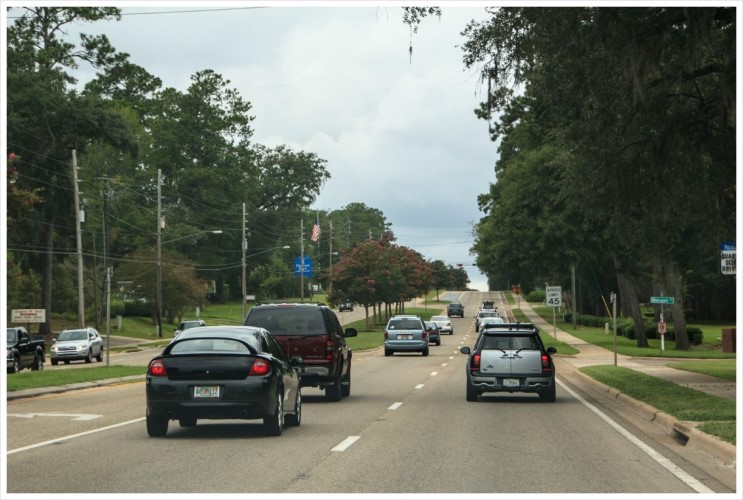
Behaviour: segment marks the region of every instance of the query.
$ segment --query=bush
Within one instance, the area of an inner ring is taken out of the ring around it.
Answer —
[[[149,303],[143,302],[125,302],[124,305],[123,316],[146,317],[152,317],[152,309],[153,305]]]
[[[529,302],[544,302],[546,298],[546,292],[543,290],[533,290],[527,294],[526,299]]]

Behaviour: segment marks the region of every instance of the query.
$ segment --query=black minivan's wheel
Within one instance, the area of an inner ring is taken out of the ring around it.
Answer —
[[[339,373],[333,383],[325,387],[325,397],[326,401],[336,402],[340,400],[342,396],[341,387],[341,377]]]
[[[350,396],[351,388],[351,371],[349,366],[349,370],[347,376],[341,380],[341,396],[346,397]]]

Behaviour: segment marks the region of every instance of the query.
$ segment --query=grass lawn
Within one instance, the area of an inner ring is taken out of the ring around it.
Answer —
[[[35,371],[22,371],[7,377],[7,388],[8,392],[19,390],[34,388],[55,386],[113,378],[123,377],[133,375],[145,375],[147,367],[139,366],[112,365],[93,368],[67,368],[63,370]]]
[[[669,367],[703,374],[734,382],[736,381],[736,360],[694,360],[692,361],[673,362],[666,365]]]
[[[731,400],[711,395],[629,369],[607,365],[580,367],[580,371],[601,382],[633,398],[646,403],[682,421],[704,422],[700,430],[717,436],[731,443],[736,444],[736,402]]]

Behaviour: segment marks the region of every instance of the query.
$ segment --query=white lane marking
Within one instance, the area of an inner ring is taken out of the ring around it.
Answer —
[[[435,376],[438,375],[438,372],[433,372],[432,371],[431,376]]]
[[[397,402],[388,407],[388,410],[395,410],[402,406],[403,403],[401,402]]]
[[[94,419],[102,417],[102,415],[88,414],[73,414],[51,413],[9,413],[8,416],[13,417],[31,419],[35,417],[67,417],[72,420],[81,421],[95,420]]]
[[[415,389],[422,389],[424,386],[424,384],[419,384],[415,386]]]
[[[450,361],[452,359],[454,359],[454,356],[449,356]],[[455,353],[458,351],[454,351]]]
[[[331,451],[344,451],[360,438],[360,436],[350,436],[333,448],[332,449]]]
[[[651,458],[678,478],[698,493],[713,493],[715,492],[648,445],[632,434],[596,407],[584,399],[559,380],[556,379],[560,386],[592,411],[607,423],[621,435],[643,451]]]
[[[445,367],[449,364],[447,363],[442,363],[441,366],[443,367]]]
[[[7,451],[7,455],[32,449],[47,445],[56,443],[95,433],[138,422],[144,421],[147,418],[144,417],[136,419],[92,430],[76,434],[61,437],[16,449]]]

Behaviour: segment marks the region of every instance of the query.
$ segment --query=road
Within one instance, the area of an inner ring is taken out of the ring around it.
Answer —
[[[465,357],[458,348],[474,343],[473,317],[482,294],[473,291],[461,297],[466,306],[465,319],[454,318],[455,335],[442,335],[442,346],[431,346],[429,357],[405,353],[386,358],[381,350],[354,354],[351,396],[337,403],[326,402],[318,389],[303,389],[304,417],[299,428],[286,428],[282,437],[264,437],[259,421],[201,421],[196,428],[182,428],[172,421],[166,438],[149,438],[144,423],[145,394],[143,381],[8,402],[7,485],[8,493],[288,493],[443,493],[680,493],[731,492],[668,442],[625,420],[617,409],[605,406],[558,373],[557,403],[541,403],[535,395],[488,396],[476,403],[465,402]]]

